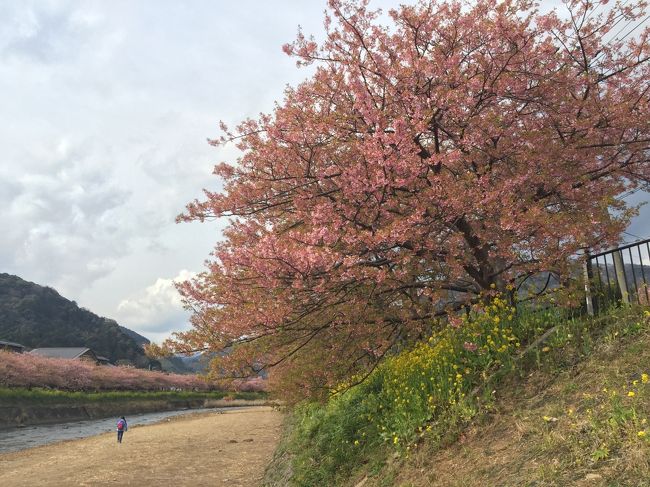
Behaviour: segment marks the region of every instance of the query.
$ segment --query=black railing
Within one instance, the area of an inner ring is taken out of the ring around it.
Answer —
[[[650,238],[596,254],[588,254],[586,260],[587,294],[588,308],[591,294],[592,308],[595,313],[618,302],[639,304],[646,305],[650,304]]]

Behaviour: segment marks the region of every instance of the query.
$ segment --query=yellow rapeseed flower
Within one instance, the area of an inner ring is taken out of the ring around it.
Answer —
[[[629,391],[627,394],[628,397],[633,397],[635,396],[635,392],[633,391]]]
[[[641,375],[641,379],[643,383],[648,383],[649,379],[649,378],[648,374],[644,373]]]
[[[645,430],[644,430],[637,432],[637,436],[640,438],[644,438],[646,437],[646,433]]]

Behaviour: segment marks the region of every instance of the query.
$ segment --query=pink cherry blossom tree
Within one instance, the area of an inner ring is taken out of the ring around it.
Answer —
[[[43,357],[27,353],[19,354],[0,350],[0,387],[42,387],[75,391],[127,390],[140,391],[178,390],[203,391],[218,389],[217,385],[196,375],[187,375],[171,374],[128,367],[99,366],[89,361]]]
[[[239,161],[217,165],[214,172],[226,182],[223,190],[190,203],[180,221],[228,217],[231,221],[204,272],[179,288],[194,312],[193,329],[166,344],[176,350],[219,349],[227,344],[238,343],[226,360],[237,375],[256,368],[252,362],[278,366],[285,380],[313,394],[351,374],[372,368],[396,342],[417,336],[435,316],[473,300],[483,290],[508,286],[543,270],[566,276],[570,257],[585,249],[614,244],[634,213],[618,196],[648,183],[650,176],[650,84],[648,30],[640,26],[647,2],[609,4],[605,1],[568,0],[566,14],[541,14],[529,0],[425,1],[391,10],[387,26],[365,1],[330,0],[325,19],[327,38],[321,45],[302,34],[283,49],[300,63],[316,65],[314,75],[295,88],[290,88],[272,113],[246,120],[211,143],[236,143],[242,154]]]

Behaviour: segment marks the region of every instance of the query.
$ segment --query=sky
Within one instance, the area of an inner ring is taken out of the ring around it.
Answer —
[[[202,197],[201,189],[219,190],[219,180],[211,175],[213,164],[238,157],[233,147],[214,148],[205,141],[218,136],[220,119],[230,125],[273,108],[274,101],[281,101],[285,85],[295,85],[310,74],[282,52],[281,46],[295,38],[299,24],[306,33],[322,38],[324,0],[253,0],[234,2],[227,0],[143,0],[135,1],[0,0],[0,225],[0,270],[57,290],[62,295],[97,314],[110,318],[156,342],[176,331],[188,329],[188,316],[172,283],[199,272],[221,234],[222,222],[175,224],[175,218],[190,200]],[[627,240],[650,236],[650,216],[647,208],[630,228]],[[374,0],[371,5],[390,8],[399,2]],[[636,202],[648,196],[636,194]]]

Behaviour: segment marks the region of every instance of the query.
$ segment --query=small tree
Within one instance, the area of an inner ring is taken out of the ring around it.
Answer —
[[[649,181],[650,93],[648,30],[635,30],[646,4],[604,6],[607,2],[569,0],[567,18],[538,12],[534,3],[524,0],[483,0],[473,3],[424,1],[390,11],[391,26],[383,26],[365,1],[330,0],[325,19],[327,38],[321,46],[303,35],[283,49],[301,64],[316,64],[314,76],[295,88],[290,88],[273,113],[244,121],[233,132],[226,129],[215,145],[235,141],[243,154],[236,164],[219,164],[214,172],[226,181],[224,190],[189,204],[181,220],[232,217],[205,273],[179,287],[188,305],[194,309],[193,329],[167,344],[179,349],[218,348],[235,341],[239,344],[227,359],[240,374],[250,358],[281,365],[282,377],[315,393],[351,374],[372,368],[396,342],[418,335],[438,314],[465,304],[487,288],[501,289],[541,270],[566,276],[569,257],[584,247],[596,248],[614,243],[635,212],[616,197]]]

